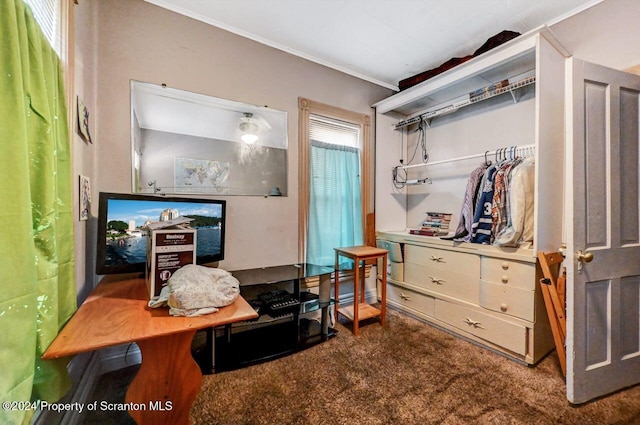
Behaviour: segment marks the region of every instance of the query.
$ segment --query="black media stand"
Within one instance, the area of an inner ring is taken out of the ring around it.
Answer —
[[[260,315],[257,319],[232,324],[208,330],[206,347],[200,355],[194,354],[204,373],[227,371],[280,357],[306,348],[327,340],[335,335],[335,330],[329,327],[328,307],[335,303],[331,296],[331,274],[334,268],[305,264],[297,264],[235,271],[231,272],[239,281],[241,294],[256,310]],[[319,283],[307,286],[304,281],[308,278]],[[213,353],[210,345],[211,338],[215,340]]]

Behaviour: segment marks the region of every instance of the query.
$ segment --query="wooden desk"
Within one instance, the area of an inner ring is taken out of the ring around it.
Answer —
[[[241,296],[232,304],[212,314],[194,317],[171,317],[167,308],[152,309],[147,306],[148,296],[144,277],[128,275],[109,275],[101,281],[65,326],[43,355],[43,359],[52,359],[135,341],[142,352],[142,365],[127,391],[125,401],[133,406],[128,411],[138,424],[188,424],[190,408],[199,391],[202,379],[201,370],[191,356],[191,342],[197,330],[255,318],[259,315]]]
[[[339,313],[353,322],[353,334],[357,336],[359,329],[359,321],[379,316],[381,325],[385,325],[386,309],[387,261],[388,251],[383,249],[367,246],[353,246],[347,247],[334,248],[335,252],[335,276],[334,283],[335,287],[334,291],[336,300],[335,319],[337,323]],[[381,307],[379,310],[365,302],[364,292],[365,290],[365,270],[366,260],[378,259],[382,258],[381,285]],[[354,261],[354,302],[352,306],[339,308],[339,274],[340,267],[339,260],[341,256],[349,258]],[[360,273],[360,264],[362,261],[362,273]]]

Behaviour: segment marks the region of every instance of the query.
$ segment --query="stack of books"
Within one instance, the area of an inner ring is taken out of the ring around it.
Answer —
[[[509,86],[509,81],[510,80],[506,79],[490,85],[471,92],[469,93],[470,99],[472,103],[476,101],[481,100],[492,95],[497,94],[503,92],[505,87]]]
[[[410,234],[429,236],[444,236],[448,234],[449,230],[449,225],[452,215],[451,213],[431,212],[427,212],[427,216],[423,222],[420,229],[414,229],[410,230]]]

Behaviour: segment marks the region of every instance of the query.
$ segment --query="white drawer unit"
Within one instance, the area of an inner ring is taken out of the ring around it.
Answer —
[[[387,293],[387,301],[393,304],[394,303],[404,308],[412,310],[418,313],[425,314],[429,316],[434,316],[435,312],[435,298],[425,295],[404,287],[397,286],[392,284],[388,284]]]
[[[387,278],[398,281],[404,281],[404,266],[403,245],[399,243],[382,240],[377,240],[376,244],[378,248],[386,249],[388,251],[387,272]],[[378,259],[377,262],[378,270],[380,270],[382,266],[382,259]]]
[[[479,271],[479,259],[477,255],[449,250],[413,245],[405,245],[405,258],[407,263],[421,264],[432,268],[439,271],[449,271],[455,268],[465,268],[477,274]]]
[[[387,270],[387,274],[388,278],[395,280],[402,281],[404,280],[404,263],[400,263],[394,262],[389,261],[388,264]]]
[[[493,246],[440,240],[439,238],[419,237],[400,232],[379,232],[378,237],[394,242],[404,247],[404,279],[394,279],[388,284],[387,299],[390,305],[493,350],[528,364],[535,364],[555,346],[553,340],[536,276],[536,261],[532,249],[503,249]]]
[[[410,283],[419,287],[470,302],[477,303],[479,290],[477,269],[462,267],[451,267],[447,269],[418,264],[405,263],[405,282]],[[474,262],[479,263],[477,256],[467,256],[471,257],[469,263],[473,265]]]
[[[441,300],[436,300],[436,318],[457,328],[498,345],[516,354],[525,356],[527,347],[527,327],[502,319],[490,314],[485,313],[463,306]]]
[[[529,263],[498,258],[486,257],[481,257],[481,271],[480,278],[489,282],[499,283],[523,289],[534,290],[536,285],[535,276],[535,263]]]
[[[530,322],[534,322],[535,316],[534,312],[535,300],[535,291],[522,289],[502,284],[497,284],[480,279],[480,288],[479,305],[485,308],[498,312],[517,317]]]
[[[477,255],[412,245],[405,245],[406,256],[405,273],[405,281],[425,289],[474,303],[478,303],[478,279],[480,268],[480,260]]]
[[[403,249],[402,244],[383,240],[377,240],[376,244],[378,248],[385,249],[388,251],[388,260],[392,262],[401,263],[403,262]]]

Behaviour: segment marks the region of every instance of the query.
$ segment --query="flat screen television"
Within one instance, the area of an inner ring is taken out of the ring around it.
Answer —
[[[147,258],[145,224],[185,217],[192,219],[189,226],[197,230],[196,256],[198,265],[219,261],[224,258],[226,205],[226,201],[222,200],[113,193],[101,192],[99,198],[96,273],[100,275],[118,273],[127,273],[144,272]]]

